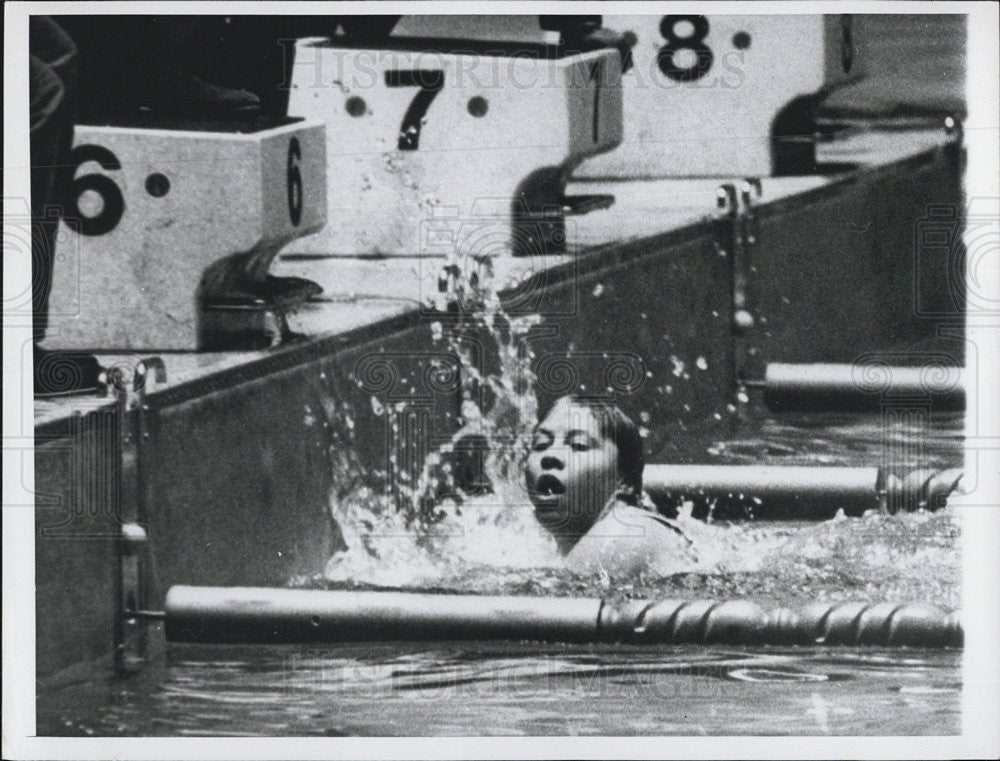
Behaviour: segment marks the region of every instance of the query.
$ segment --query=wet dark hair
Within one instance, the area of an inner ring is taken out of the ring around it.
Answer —
[[[592,413],[598,423],[601,434],[612,441],[617,449],[617,466],[619,482],[618,499],[636,506],[641,502],[642,486],[642,478],[644,467],[643,442],[638,428],[629,417],[624,414],[617,405],[605,400],[583,396],[569,395],[555,400],[549,411],[562,399],[568,399],[571,403],[588,408]]]

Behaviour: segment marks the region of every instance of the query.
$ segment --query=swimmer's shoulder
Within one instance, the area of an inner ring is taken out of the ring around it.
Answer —
[[[602,516],[566,557],[567,564],[580,570],[602,570],[612,575],[627,575],[663,567],[665,561],[673,562],[689,556],[690,541],[672,521],[653,511],[618,502]]]

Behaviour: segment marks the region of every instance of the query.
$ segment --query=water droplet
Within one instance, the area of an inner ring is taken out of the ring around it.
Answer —
[[[592,294],[595,298],[599,297],[603,294],[604,290],[604,285],[599,283],[593,288]]]
[[[706,359],[702,356],[699,356],[696,360],[696,366],[701,370],[706,370],[708,366]]]

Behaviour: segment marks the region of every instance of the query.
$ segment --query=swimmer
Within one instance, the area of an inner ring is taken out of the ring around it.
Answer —
[[[526,484],[538,521],[551,533],[568,567],[576,570],[605,573],[612,576],[628,576],[647,571],[668,572],[690,563],[694,557],[690,541],[675,523],[644,506],[642,487],[643,457],[641,436],[634,423],[614,405],[570,396],[560,398],[535,430],[526,469]]]

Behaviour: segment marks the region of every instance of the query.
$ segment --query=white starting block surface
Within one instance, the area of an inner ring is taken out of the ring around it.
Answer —
[[[575,174],[580,177],[633,178],[691,176],[771,175],[772,171],[771,134],[778,113],[799,96],[822,92],[864,75],[866,63],[862,17],[838,14],[834,15],[748,15],[744,16],[684,15],[604,16],[604,26],[621,31],[632,30],[639,39],[633,50],[634,67],[622,76],[625,135],[622,145],[610,153],[587,161]]]
[[[275,311],[295,300],[294,288],[268,278],[268,268],[278,249],[290,240],[322,228],[326,218],[325,141],[322,123],[298,121],[242,133],[222,130],[241,126],[209,125],[210,129],[76,126],[73,159],[77,169],[57,243],[46,346],[52,348],[162,350],[204,348],[206,342],[224,344],[227,330],[243,335],[267,329]]]
[[[497,234],[490,239],[491,252],[510,247],[514,210],[562,209],[567,175],[585,158],[611,149],[622,140],[621,63],[617,51],[603,50],[561,57],[556,47],[523,43],[504,44],[463,42],[454,50],[428,41],[394,39],[383,49],[337,47],[345,42],[299,41],[288,113],[327,123],[328,225],[321,233],[296,242],[289,251],[333,255],[413,255],[423,250],[422,226],[442,207],[455,218],[484,215],[492,218]]]

